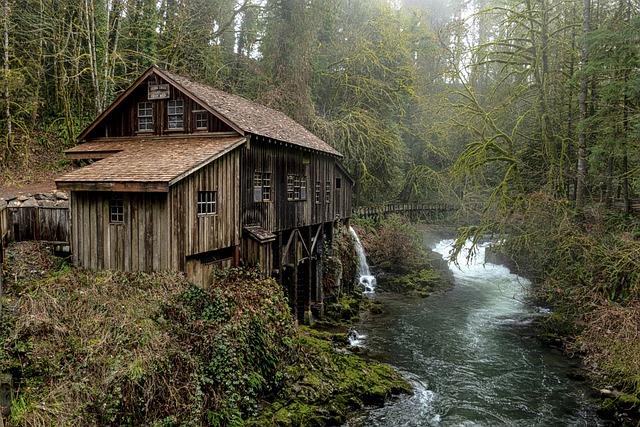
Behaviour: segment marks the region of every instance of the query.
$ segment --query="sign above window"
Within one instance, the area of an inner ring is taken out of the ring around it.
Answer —
[[[169,88],[169,84],[148,84],[148,100],[154,100],[167,99],[170,97]]]

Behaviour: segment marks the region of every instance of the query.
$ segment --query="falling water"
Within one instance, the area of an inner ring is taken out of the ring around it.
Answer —
[[[369,266],[366,259],[366,255],[364,249],[360,240],[357,234],[353,228],[349,227],[350,232],[352,235],[355,241],[359,264],[358,270],[359,278],[360,283],[365,287],[365,293],[374,293],[376,284],[376,278],[371,274]]]

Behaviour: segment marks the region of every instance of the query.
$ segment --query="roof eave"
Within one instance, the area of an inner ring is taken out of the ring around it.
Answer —
[[[132,181],[97,181],[73,180],[55,180],[57,190],[78,191],[90,191],[113,192],[125,192],[166,193],[170,190],[168,182],[164,181],[136,182]]]

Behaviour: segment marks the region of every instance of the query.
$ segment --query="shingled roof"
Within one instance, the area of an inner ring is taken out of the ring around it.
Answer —
[[[192,138],[176,138],[160,141],[154,138],[91,142],[74,147],[77,152],[99,151],[116,153],[96,162],[68,173],[55,180],[58,188],[73,188],[81,184],[83,188],[103,190],[128,188],[137,185],[146,191],[168,191],[169,186],[245,142],[245,137],[210,138],[212,137]]]
[[[337,150],[283,113],[237,95],[230,94],[212,87],[192,80],[186,77],[164,70],[156,69],[158,74],[183,89],[195,98],[227,119],[245,132],[266,137],[338,156],[343,156]]]

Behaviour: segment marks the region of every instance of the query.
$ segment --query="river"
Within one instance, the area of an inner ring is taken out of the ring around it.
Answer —
[[[531,306],[523,301],[529,282],[500,265],[484,264],[484,248],[480,248],[477,256],[469,265],[461,256],[460,269],[449,263],[454,279],[454,286],[450,291],[423,299],[413,299],[381,293],[377,297],[385,304],[385,314],[368,320],[359,326],[363,345],[376,357],[396,367],[414,384],[415,395],[401,397],[381,408],[374,409],[351,422],[350,426],[469,426],[473,425],[544,426],[568,425],[583,426],[605,425],[595,414],[586,385],[570,378],[573,366],[561,353],[542,344],[532,335],[531,321],[545,311]],[[447,258],[452,240],[426,242],[436,252]]]

